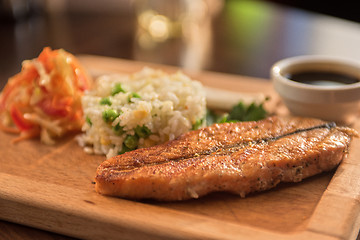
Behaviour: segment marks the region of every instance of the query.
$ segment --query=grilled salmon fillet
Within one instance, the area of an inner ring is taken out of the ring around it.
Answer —
[[[307,177],[332,169],[338,165],[346,155],[352,136],[357,136],[356,131],[350,128],[338,127],[333,123],[326,122],[317,119],[293,117],[278,117],[274,116],[261,121],[217,124],[184,134],[172,141],[154,147],[139,149],[116,156],[105,161],[98,167],[95,179],[95,188],[98,193],[132,199],[153,199],[169,201],[196,198],[217,191],[224,191],[238,194],[242,197],[251,192],[266,190],[272,188],[281,182],[298,182]]]

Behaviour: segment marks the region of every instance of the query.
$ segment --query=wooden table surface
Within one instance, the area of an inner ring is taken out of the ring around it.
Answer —
[[[264,78],[268,78],[271,65],[282,58],[298,55],[309,54],[321,54],[342,56],[360,60],[360,23],[353,22],[264,1],[226,1],[218,12],[212,16],[208,30],[202,37],[207,38],[195,43],[188,43],[181,39],[173,39],[150,48],[142,48],[136,38],[136,15],[128,5],[125,10],[116,12],[71,12],[59,14],[46,14],[36,15],[24,20],[15,22],[1,18],[0,27],[0,89],[5,85],[7,78],[19,71],[23,60],[36,57],[44,46],[50,46],[54,48],[63,48],[75,54],[92,54],[180,66],[193,71],[207,70],[226,73]],[[68,237],[0,220],[0,239],[72,239]],[[196,50],[204,40],[207,44],[207,48],[201,52]]]

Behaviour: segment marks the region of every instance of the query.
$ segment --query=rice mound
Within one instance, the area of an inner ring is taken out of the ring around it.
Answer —
[[[86,120],[82,128],[84,133],[77,137],[78,143],[84,148],[85,152],[92,154],[104,154],[107,158],[138,148],[148,147],[171,140],[188,131],[205,125],[206,107],[205,90],[200,82],[192,80],[187,76],[180,72],[169,74],[149,68],[144,68],[143,70],[132,75],[106,75],[99,77],[93,90],[86,92],[82,98],[83,109]]]

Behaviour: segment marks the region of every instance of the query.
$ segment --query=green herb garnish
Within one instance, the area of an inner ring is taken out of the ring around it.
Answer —
[[[107,109],[102,112],[102,117],[105,122],[110,123],[108,122],[113,122],[120,114],[114,109]]]
[[[233,107],[229,113],[217,114],[217,113],[213,111],[208,109],[206,115],[206,122],[208,126],[214,123],[236,122],[243,121],[257,121],[266,118],[267,114],[268,114],[264,108],[263,107],[263,103],[260,104],[252,103],[249,105],[244,104],[243,102],[239,102],[238,104]]]
[[[108,97],[105,97],[101,99],[99,103],[101,104],[99,105],[107,105],[111,106],[112,104],[112,103]]]
[[[117,123],[116,125],[112,127],[112,129],[116,135],[120,136],[121,135],[125,132],[126,131],[124,131],[122,126],[120,126],[120,123]]]
[[[136,148],[138,145],[138,140],[139,140],[137,136],[135,135],[127,135],[124,141],[124,144],[127,148],[131,150],[136,149]]]
[[[135,92],[134,92],[130,93],[130,95],[128,97],[128,101],[129,103],[133,101],[130,100],[133,98],[141,98],[141,96]]]
[[[196,130],[200,128],[202,126],[204,119],[199,119],[193,124],[192,129],[192,130]]]
[[[89,118],[87,115],[85,119],[86,123],[87,123],[91,126],[92,126],[92,122],[90,118]]]
[[[111,91],[111,95],[113,96],[121,92],[124,93],[126,92],[122,87],[120,83],[116,83],[118,84],[115,84]]]
[[[263,107],[263,103],[262,103],[258,105],[256,103],[252,103],[248,106],[241,102],[240,102],[236,105],[235,105],[229,113],[228,118],[227,116],[227,121],[257,121],[265,118],[267,114],[267,113]]]
[[[137,136],[141,138],[146,138],[151,135],[151,132],[149,128],[144,125],[142,126],[138,125],[134,130]]]

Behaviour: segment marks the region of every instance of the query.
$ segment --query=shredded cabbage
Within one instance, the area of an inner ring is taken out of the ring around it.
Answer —
[[[8,132],[21,134],[18,138],[14,139],[14,142],[34,137],[40,136],[41,141],[47,144],[54,144],[54,137],[60,137],[70,131],[80,131],[84,120],[81,102],[81,97],[85,91],[91,87],[92,81],[88,76],[75,57],[71,54],[62,49],[56,50],[52,50],[46,46],[36,59],[23,61],[21,72],[10,78],[0,95],[0,129]]]

